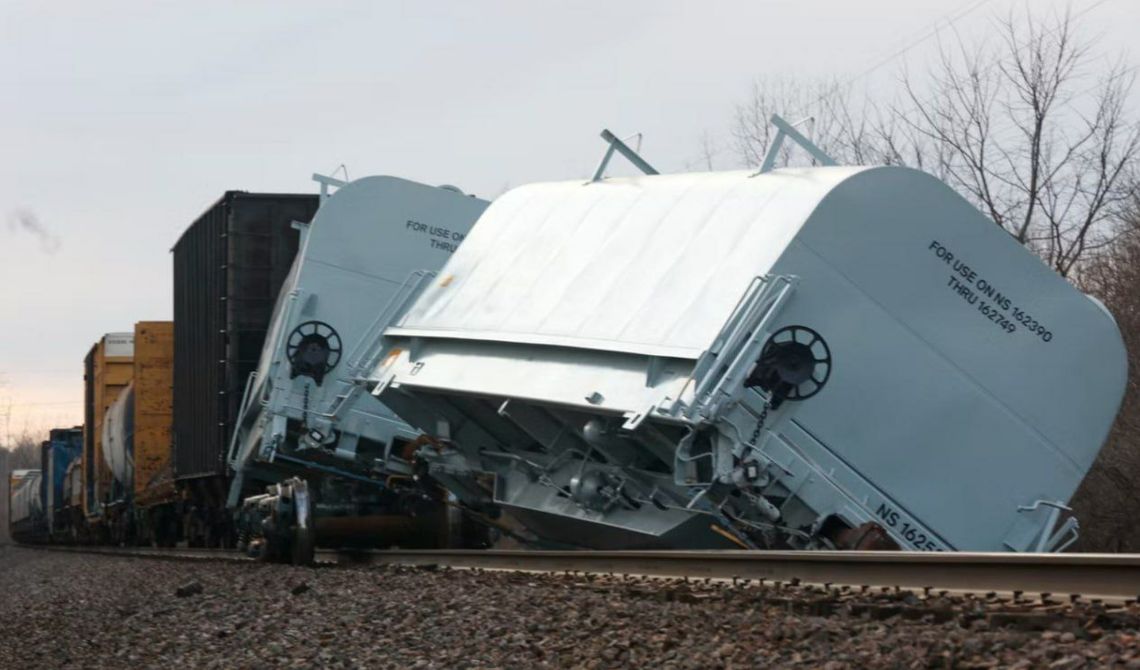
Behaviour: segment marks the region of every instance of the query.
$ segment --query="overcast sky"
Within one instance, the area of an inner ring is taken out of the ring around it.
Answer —
[[[851,79],[920,42],[861,80],[888,92],[901,60],[920,68],[936,47],[935,26],[969,36],[982,34],[1013,7],[1044,11],[1063,4],[1045,0],[813,0],[713,2],[295,2],[0,2],[0,376],[0,405],[13,402],[11,431],[81,422],[82,357],[102,332],[131,329],[134,321],[171,318],[171,246],[188,224],[226,190],[315,192],[310,175],[346,164],[351,177],[388,173],[434,184],[449,183],[488,198],[527,181],[588,177],[604,147],[597,136],[601,129],[646,133],[642,153],[662,171],[677,171],[697,162],[702,132],[724,141],[734,108],[758,77]],[[1140,25],[1138,0],[1073,0],[1073,9],[1100,52],[1138,67],[1140,54],[1127,50]]]

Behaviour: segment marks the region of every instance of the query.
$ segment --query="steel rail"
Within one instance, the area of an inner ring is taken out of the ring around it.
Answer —
[[[64,553],[89,554],[120,557],[144,558],[160,560],[212,562],[254,562],[254,559],[232,549],[210,548],[185,548],[123,547],[87,545],[31,544],[11,543],[4,547]]]
[[[741,579],[773,582],[943,590],[955,592],[1048,594],[1060,599],[1073,595],[1116,602],[1134,600],[1140,596],[1140,554],[1027,554],[1005,553],[703,550],[625,551],[439,550],[343,550],[317,549],[316,564],[327,566],[381,565],[442,566],[465,569],[512,570],[539,572],[574,572],[700,579]],[[242,562],[259,562],[234,550],[193,548],[160,549],[152,548],[42,545],[13,545],[31,549],[167,560]]]
[[[1136,599],[1140,591],[1140,554],[1043,554],[928,552],[762,551],[736,550],[694,551],[526,551],[504,550],[390,550],[339,554],[338,563],[361,561],[381,564],[442,565],[453,567],[558,572],[573,571],[671,577],[762,580],[855,586],[894,586],[910,589],[928,589],[978,593],[1019,591],[1028,594],[1051,594],[1061,598],[1072,595],[1116,601]]]

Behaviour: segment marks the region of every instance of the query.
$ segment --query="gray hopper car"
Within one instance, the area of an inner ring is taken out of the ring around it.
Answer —
[[[423,283],[418,299],[382,331],[384,348],[366,383],[384,404],[432,438],[419,452],[432,475],[472,508],[507,511],[540,539],[555,544],[608,548],[682,547],[898,548],[914,550],[1049,551],[1064,548],[1077,532],[1064,507],[1097,455],[1119,407],[1126,378],[1125,352],[1110,313],[1058,276],[944,183],[911,168],[822,167],[762,171],[661,175],[526,185],[494,201],[441,273]]]

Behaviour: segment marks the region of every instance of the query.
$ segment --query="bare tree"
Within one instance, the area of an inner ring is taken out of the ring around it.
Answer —
[[[1073,506],[1082,522],[1081,549],[1085,551],[1140,551],[1140,528],[1135,521],[1140,515],[1140,489],[1135,485],[1140,470],[1140,379],[1137,374],[1140,369],[1140,199],[1125,219],[1115,241],[1084,268],[1080,276],[1081,287],[1099,298],[1115,316],[1126,345],[1130,373],[1122,406],[1109,438],[1073,500]]]
[[[928,158],[937,155],[937,147],[933,147],[889,106],[884,108],[862,92],[836,82],[799,83],[782,79],[754,81],[750,98],[736,106],[730,134],[738,161],[744,166],[755,167],[761,164],[776,133],[769,120],[773,114],[779,114],[795,125],[819,147],[842,164],[861,165],[908,165],[937,172],[938,163]],[[778,158],[779,164],[790,165],[809,158],[785,143]]]
[[[943,44],[930,68],[902,71],[902,94],[894,102],[878,104],[865,91],[833,83],[756,82],[749,98],[736,107],[731,133],[739,162],[753,167],[761,163],[775,134],[768,119],[777,112],[793,123],[808,118],[799,129],[842,164],[901,164],[923,169],[944,180],[1062,275],[1102,300],[1115,316],[1128,347],[1130,372],[1126,396],[1110,438],[1072,502],[1083,523],[1082,550],[1140,551],[1140,490],[1134,484],[1140,474],[1140,187],[1140,125],[1127,114],[1126,102],[1133,86],[1133,73],[1118,62],[1101,60],[1093,48],[1093,41],[1082,36],[1071,14],[1012,16],[997,22],[989,41],[969,41],[959,36]],[[785,147],[781,161],[804,160]]]
[[[935,174],[959,191],[1020,242],[1036,252],[1061,275],[1070,276],[1085,258],[1111,240],[1111,220],[1134,193],[1133,174],[1140,156],[1140,125],[1127,117],[1125,104],[1134,82],[1130,70],[1118,63],[1101,66],[1088,39],[1081,40],[1070,14],[1014,17],[997,22],[996,39],[972,43],[959,36],[950,44],[941,46],[935,65],[917,75],[903,69],[903,95],[896,102],[881,106],[850,87],[835,83],[797,84],[784,81],[757,81],[748,100],[736,106],[731,135],[740,161],[747,165],[760,165],[774,134],[768,120],[774,111],[794,122],[809,119],[801,130],[842,164],[906,164]],[[793,157],[789,147],[780,158],[786,163]]]
[[[5,478],[12,469],[33,469],[41,467],[41,442],[36,433],[32,431],[25,417],[22,430],[15,432],[13,421],[14,408],[18,406],[11,394],[2,393],[8,385],[4,377],[0,374],[0,451],[6,452],[6,460],[9,470],[0,472]]]
[[[701,159],[704,169],[711,171],[715,169],[715,165],[716,159],[720,152],[720,149],[715,140],[707,129],[701,134]]]
[[[784,116],[789,122],[797,124],[825,152],[844,162],[859,164],[884,162],[878,150],[880,145],[873,140],[873,131],[866,104],[856,107],[849,89],[833,82],[797,83],[783,78],[754,81],[750,98],[736,106],[731,132],[732,146],[741,164],[755,168],[762,163],[776,134],[769,120],[774,113]],[[791,164],[795,159],[792,146],[784,145],[778,158],[783,165]]]
[[[699,139],[698,154],[696,159],[684,161],[684,167],[685,171],[712,171],[716,169],[716,164],[722,152],[722,148],[713,135],[706,129],[701,134]]]
[[[0,448],[11,445],[13,441],[12,432],[13,399],[9,394],[0,395]],[[7,386],[4,378],[0,375],[0,392]]]
[[[1010,17],[998,23],[998,43],[970,43],[959,37],[952,46],[942,48],[936,66],[920,78],[904,74],[905,100],[893,112],[936,156],[937,173],[973,201],[1014,238],[1034,250],[1061,275],[1068,277],[1087,255],[1111,240],[1109,221],[1132,194],[1129,173],[1140,154],[1140,127],[1126,118],[1125,104],[1134,79],[1120,63],[1108,65],[1090,87],[1089,71],[1097,65],[1089,40],[1080,40],[1070,13],[1048,17]]]
[[[41,442],[31,432],[24,432],[15,438],[9,447],[8,463],[11,469],[38,469],[41,465]]]
[[[8,452],[4,449],[0,448],[0,545],[5,545],[8,541],[9,516],[10,494],[9,488],[10,482],[10,470],[8,462]]]

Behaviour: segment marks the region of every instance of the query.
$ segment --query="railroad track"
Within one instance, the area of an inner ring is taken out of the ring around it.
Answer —
[[[234,550],[202,548],[182,548],[116,547],[90,546],[14,544],[10,546],[41,551],[143,558],[149,558],[157,560],[217,562],[256,562],[255,560]]]
[[[1137,599],[1140,589],[1140,555],[893,552],[783,551],[604,551],[402,550],[365,552],[357,559],[380,563],[555,572],[572,571],[674,577],[759,580],[855,586],[883,586],[982,593],[993,592],[1020,592],[1037,595],[1044,593],[1059,597],[1078,594],[1086,598],[1120,601]],[[357,555],[340,555],[337,562],[347,562]]]
[[[682,578],[741,580],[861,587],[890,587],[972,593],[1021,593],[1063,599],[1073,596],[1114,602],[1133,601],[1140,595],[1140,554],[1055,554],[793,551],[576,551],[470,550],[402,550],[317,551],[317,565],[401,565],[545,572],[572,572]],[[230,550],[79,547],[49,547],[53,550],[174,560],[254,562],[250,558]]]

